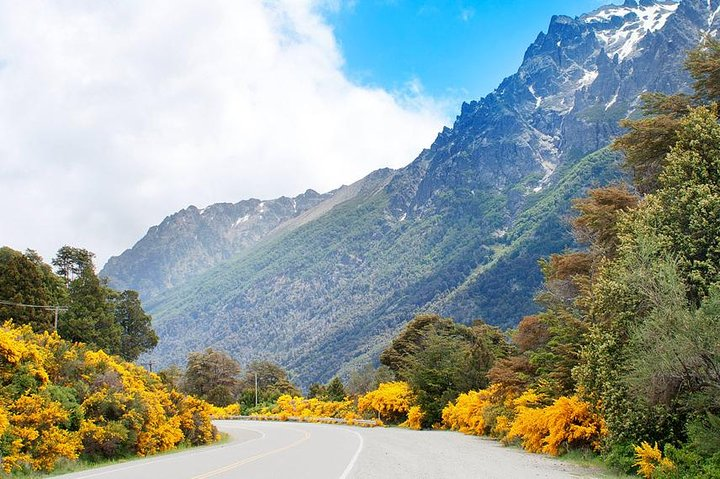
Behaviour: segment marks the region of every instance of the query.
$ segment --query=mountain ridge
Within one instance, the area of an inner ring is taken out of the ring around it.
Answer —
[[[301,376],[301,383],[326,379],[360,361],[372,359],[384,342],[418,311],[436,311],[466,322],[479,318],[504,327],[513,326],[522,315],[534,312],[532,297],[541,280],[536,259],[574,244],[561,217],[568,213],[570,199],[589,188],[621,179],[616,156],[602,149],[620,132],[618,120],[637,111],[639,94],[649,90],[671,93],[688,89],[689,76],[678,74],[687,50],[695,46],[703,33],[716,28],[718,1],[685,0],[681,3],[628,0],[621,6],[605,6],[580,17],[555,16],[530,46],[517,73],[505,79],[495,91],[481,99],[463,104],[452,128],[444,128],[433,143],[405,168],[375,172],[355,185],[359,193],[325,200],[325,210],[303,213],[311,216],[259,241],[178,287],[160,293],[148,303],[162,341],[153,358],[162,364],[181,363],[186,352],[209,346],[225,349],[245,361],[261,356],[277,360]]]

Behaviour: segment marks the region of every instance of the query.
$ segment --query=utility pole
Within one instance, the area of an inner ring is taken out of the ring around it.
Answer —
[[[258,376],[257,372],[254,373],[255,381],[255,405],[257,408],[258,404]]]
[[[13,302],[12,301],[0,300],[0,305],[29,308],[34,309],[40,309],[54,311],[54,329],[57,333],[58,324],[58,320],[59,312],[66,312],[69,308],[57,305],[36,305]]]

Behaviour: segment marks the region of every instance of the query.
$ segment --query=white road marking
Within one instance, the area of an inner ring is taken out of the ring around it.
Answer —
[[[363,448],[364,444],[364,439],[361,434],[356,431],[351,430],[343,428],[343,429],[356,435],[360,439],[359,445],[354,455],[351,459],[347,466],[339,478],[340,479],[347,479],[355,464]]]

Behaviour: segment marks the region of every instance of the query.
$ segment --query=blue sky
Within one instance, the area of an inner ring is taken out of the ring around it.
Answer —
[[[345,60],[345,73],[355,81],[365,85],[382,87],[389,90],[403,90],[412,80],[419,80],[426,94],[438,98],[476,99],[492,91],[503,78],[514,73],[520,64],[525,50],[541,31],[546,31],[551,17],[555,14],[574,16],[591,11],[605,3],[599,0],[357,0],[327,13],[328,21],[333,27]]]

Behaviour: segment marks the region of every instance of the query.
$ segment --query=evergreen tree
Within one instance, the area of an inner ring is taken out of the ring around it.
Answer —
[[[343,383],[340,378],[336,376],[330,381],[326,387],[325,398],[329,401],[340,401],[344,400],[345,396],[347,395]]]
[[[64,278],[67,286],[69,287],[71,281],[79,277],[85,269],[94,269],[93,260],[95,254],[87,250],[66,245],[60,248],[52,262],[56,269],[57,274]]]
[[[54,304],[53,296],[47,285],[42,271],[36,264],[33,258],[29,258],[21,253],[10,248],[4,246],[0,251],[0,300],[7,302],[40,306]],[[53,326],[53,313],[49,310],[28,307],[0,304],[0,320],[7,320],[12,319],[19,324],[30,324],[35,331],[51,330]]]
[[[136,360],[144,352],[152,350],[158,342],[158,338],[151,325],[151,317],[143,310],[137,291],[126,290],[120,293],[112,295],[112,301],[114,305],[114,318],[123,331],[120,340],[120,356],[127,360]]]
[[[86,267],[81,271],[80,276],[71,281],[69,288],[69,307],[64,319],[58,324],[58,331],[63,338],[77,342],[82,342],[111,354],[119,354],[122,334],[122,327],[116,322],[113,305],[110,300],[111,290],[105,286],[90,267]]]

